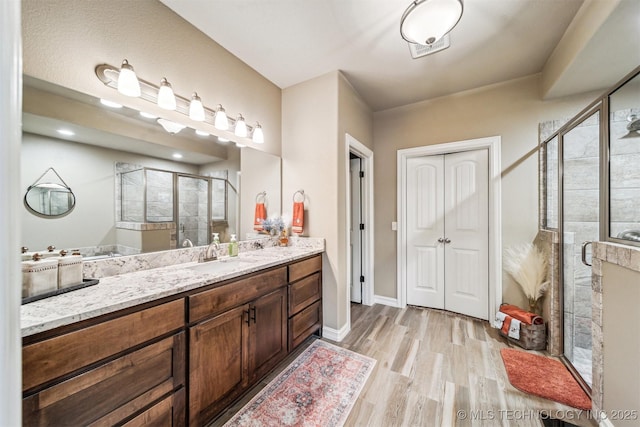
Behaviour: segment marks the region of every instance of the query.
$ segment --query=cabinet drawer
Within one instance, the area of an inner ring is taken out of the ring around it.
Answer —
[[[321,301],[317,301],[296,315],[289,319],[289,352],[312,334],[321,328],[322,322],[322,308]]]
[[[282,267],[233,282],[213,289],[195,294],[189,297],[189,322],[195,322],[223,312],[229,309],[246,303],[256,298],[280,287],[286,285],[286,267]]]
[[[289,282],[293,282],[298,280],[315,272],[321,271],[322,267],[322,255],[317,255],[312,258],[294,263],[289,266]]]
[[[179,329],[184,326],[184,300],[180,299],[105,322],[43,341],[23,346],[23,373],[23,391],[26,391],[111,356],[155,338]]]
[[[178,334],[118,358],[112,361],[43,390],[38,393],[23,399],[23,424],[30,426],[73,425],[114,425],[135,414],[182,386],[185,381],[185,365],[184,361],[185,341],[185,332]]]
[[[174,394],[167,397],[150,408],[123,425],[123,427],[147,427],[151,426],[156,427],[181,427],[186,425],[185,412],[185,397],[186,393],[184,387]]]
[[[289,301],[288,299],[289,316],[292,316],[300,311],[312,303],[320,299],[322,290],[321,287],[321,274],[318,272],[289,285]]]

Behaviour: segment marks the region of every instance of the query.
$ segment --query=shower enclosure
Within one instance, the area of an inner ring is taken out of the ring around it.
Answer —
[[[131,246],[140,246],[123,248],[121,252],[146,252],[145,243],[149,246],[155,244],[154,250],[179,248],[188,239],[195,246],[205,245],[209,243],[213,232],[219,233],[222,241],[237,228],[238,201],[237,190],[226,177],[226,171],[213,172],[211,177],[169,171],[145,167],[136,167],[125,164],[118,164],[116,168],[118,188],[116,206],[118,222],[116,228],[123,230],[120,235],[128,236],[127,243]],[[137,234],[136,238],[130,237],[133,232]]]
[[[618,86],[563,125],[551,122],[543,123],[541,129],[552,127],[553,132],[542,144],[543,177],[542,214],[542,228],[558,232],[560,248],[559,252],[563,354],[565,362],[582,380],[586,389],[593,385],[593,362],[592,324],[593,300],[590,244],[595,241],[609,241],[629,245],[640,245],[640,170],[638,166],[640,159],[640,71],[640,67],[622,80]]]

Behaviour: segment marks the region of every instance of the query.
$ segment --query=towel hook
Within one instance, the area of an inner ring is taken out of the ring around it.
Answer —
[[[263,203],[266,198],[266,191],[261,191],[263,192],[259,192],[256,196],[256,203],[258,203],[258,202],[261,197],[263,201]]]
[[[305,197],[304,196],[304,191],[305,190],[301,189],[294,192],[293,197],[293,201],[296,202],[304,202]],[[296,201],[296,196],[298,195],[302,196],[302,200],[298,201]]]

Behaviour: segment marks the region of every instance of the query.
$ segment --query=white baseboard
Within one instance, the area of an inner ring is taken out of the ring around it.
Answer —
[[[376,304],[380,304],[398,308],[400,308],[400,304],[396,298],[386,297],[382,296],[374,295],[374,303]]]
[[[322,333],[323,338],[326,338],[333,341],[337,342],[341,342],[346,336],[350,331],[350,325],[346,323],[343,327],[338,330],[327,326],[323,326]]]

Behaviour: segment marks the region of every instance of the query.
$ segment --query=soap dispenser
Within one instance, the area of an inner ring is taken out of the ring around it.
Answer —
[[[220,243],[219,233],[213,233],[213,243],[219,245]]]
[[[228,247],[229,256],[233,257],[238,256],[238,251],[239,253],[238,247],[238,243],[235,234],[232,234],[230,240]]]

